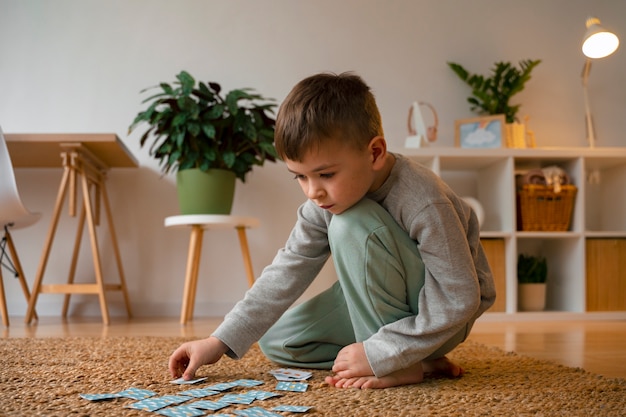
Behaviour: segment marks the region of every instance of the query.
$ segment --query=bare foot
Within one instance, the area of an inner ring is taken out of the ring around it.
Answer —
[[[341,378],[334,376],[329,376],[324,380],[330,385],[339,388],[343,388],[378,389],[411,384],[422,382],[424,373],[422,367],[422,362],[418,363],[407,368],[403,369],[397,371],[379,378],[373,375],[360,377],[348,378]]]
[[[432,360],[423,361],[404,369],[402,369],[382,377],[370,376],[366,376],[350,378],[341,378],[334,376],[326,377],[325,382],[332,386],[339,388],[379,389],[419,383],[423,381],[425,375],[440,375],[455,378],[462,376],[464,371],[461,367],[454,363],[444,356],[444,357]]]
[[[423,369],[424,375],[439,375],[448,377],[455,378],[459,377],[463,375],[464,371],[461,367],[448,359],[447,357],[443,356],[443,357],[431,360],[426,360],[422,362]]]

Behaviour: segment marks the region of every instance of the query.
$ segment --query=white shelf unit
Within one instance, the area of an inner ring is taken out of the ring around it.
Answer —
[[[506,297],[506,314],[518,314],[517,301],[517,258],[520,253],[542,254],[548,261],[548,281],[546,313],[586,313],[586,240],[593,238],[626,239],[626,148],[592,148],[472,149],[427,147],[416,149],[403,149],[397,151],[428,167],[441,177],[458,195],[476,198],[484,208],[485,219],[481,228],[481,238],[504,239],[504,249]],[[570,229],[563,232],[534,232],[517,230],[515,175],[532,168],[541,168],[556,164],[566,171],[574,184],[578,187]],[[617,311],[618,318],[626,318],[626,312]]]

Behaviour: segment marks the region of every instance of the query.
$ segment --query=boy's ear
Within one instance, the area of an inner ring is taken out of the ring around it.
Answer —
[[[381,136],[377,136],[372,138],[368,146],[368,149],[372,158],[372,162],[374,169],[381,168],[385,165],[385,156],[387,152],[386,140]]]

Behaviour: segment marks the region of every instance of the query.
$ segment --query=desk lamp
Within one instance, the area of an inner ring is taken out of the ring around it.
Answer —
[[[588,80],[591,67],[591,60],[605,57],[610,55],[617,50],[619,43],[618,37],[613,33],[608,31],[601,25],[600,20],[594,17],[589,17],[586,21],[587,30],[583,39],[582,50],[584,54],[587,58],[585,62],[582,74],[582,80],[584,92],[585,110],[586,114],[585,118],[587,135],[587,139],[591,148],[595,147],[595,131],[592,118],[588,95]]]

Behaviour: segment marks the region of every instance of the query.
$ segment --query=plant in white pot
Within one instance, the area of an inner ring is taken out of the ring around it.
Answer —
[[[545,310],[546,300],[547,261],[545,257],[520,254],[518,258],[517,268],[518,288],[518,306],[520,311],[541,311]]]
[[[530,80],[532,70],[542,61],[526,59],[519,62],[519,68],[509,62],[496,62],[491,70],[490,76],[485,76],[478,74],[470,74],[462,65],[448,61],[448,65],[461,80],[471,87],[473,95],[466,99],[471,105],[470,109],[478,114],[489,115],[503,114],[506,120],[507,144],[511,147],[525,147],[525,132],[524,125],[518,121],[517,114],[521,105],[515,105],[510,103],[511,98],[516,94],[524,90],[526,82]]]
[[[148,124],[148,129],[141,135],[140,142],[142,148],[151,137],[150,155],[158,159],[163,173],[176,172],[181,214],[230,214],[236,179],[245,182],[246,176],[255,166],[261,166],[267,161],[275,162],[277,155],[274,146],[274,129],[275,125],[274,110],[276,106],[274,99],[264,97],[249,88],[235,89],[222,96],[220,83],[212,82],[197,82],[187,71],[181,71],[172,84],[163,82],[158,85],[144,89],[141,93],[151,90],[156,92],[141,102],[150,104],[146,109],[138,113],[129,128],[129,133],[142,124]],[[216,180],[220,183],[214,187],[206,184],[187,191],[186,186],[195,186]]]

